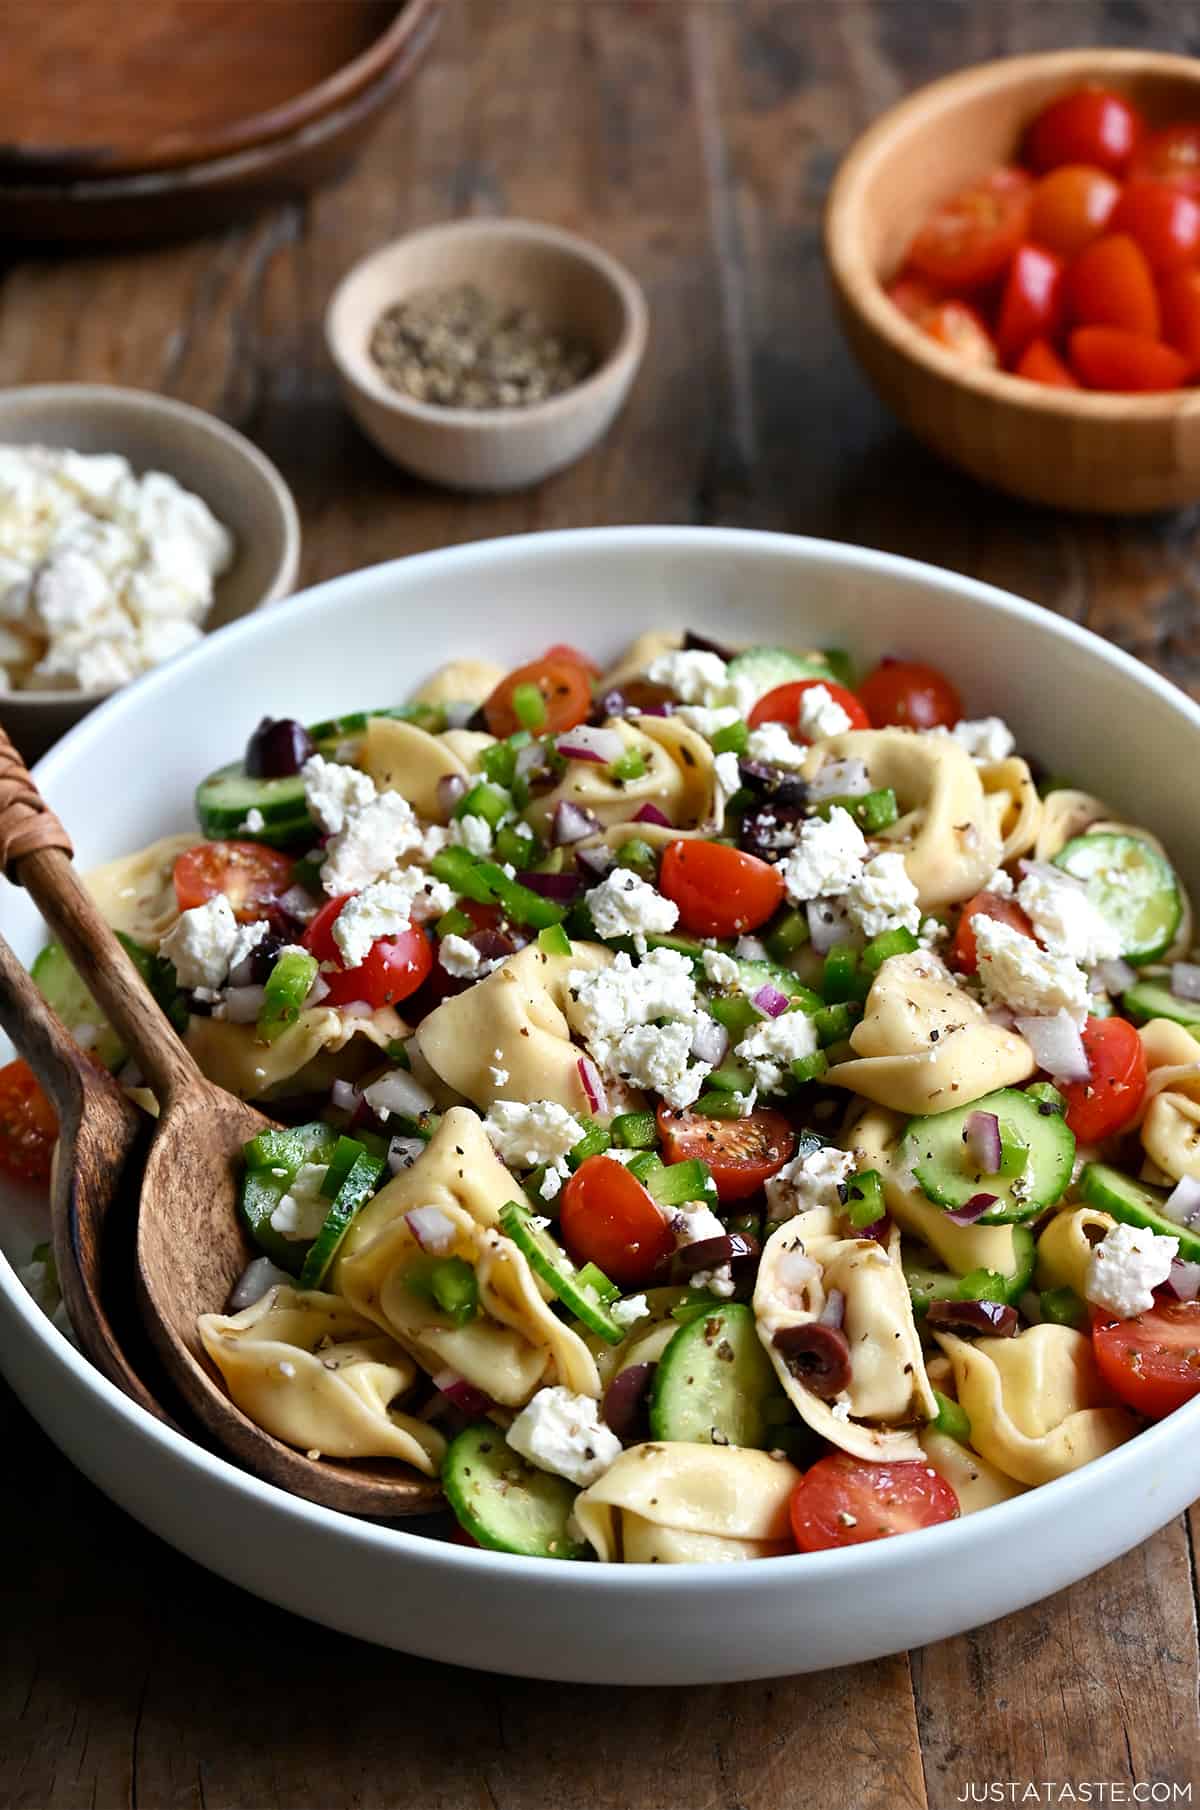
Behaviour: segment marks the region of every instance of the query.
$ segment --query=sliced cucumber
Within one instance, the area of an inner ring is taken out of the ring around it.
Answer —
[[[1165,1018],[1180,1024],[1200,1041],[1200,1002],[1192,1002],[1177,997],[1164,985],[1141,980],[1123,994],[1121,1000],[1122,1008],[1135,1022],[1144,1023],[1155,1018]]]
[[[1177,1222],[1164,1212],[1165,1191],[1152,1188],[1105,1164],[1092,1162],[1084,1166],[1077,1186],[1082,1197],[1092,1205],[1109,1213],[1119,1221],[1179,1239],[1179,1257],[1190,1262],[1200,1261],[1200,1233]]]
[[[929,1251],[921,1251],[914,1257],[904,1256],[903,1268],[915,1315],[921,1317],[933,1301],[964,1299],[961,1289],[962,1277],[939,1266]],[[1036,1242],[1032,1230],[1027,1225],[1015,1224],[1012,1228],[1012,1247],[1013,1261],[1011,1270],[994,1272],[1002,1279],[1004,1301],[1014,1305],[1031,1285],[1036,1262]]]
[[[756,687],[756,700],[777,687],[799,680],[815,678],[836,681],[836,675],[829,661],[821,655],[802,656],[791,650],[772,646],[754,646],[735,656],[728,666],[729,679],[751,680]]]
[[[925,1195],[938,1206],[960,1210],[974,1196],[984,1192],[996,1196],[996,1204],[974,1221],[981,1226],[1027,1220],[1057,1201],[1070,1183],[1076,1140],[1061,1115],[1053,1111],[1043,1114],[1040,1103],[1015,1089],[1002,1089],[959,1108],[909,1121],[898,1150],[901,1163],[911,1169]],[[996,1114],[1006,1139],[1026,1145],[1029,1159],[1022,1173],[1012,1177],[982,1173],[972,1163],[966,1148],[966,1121],[976,1110]]]
[[[101,1008],[79,977],[62,947],[56,943],[50,943],[38,955],[31,968],[31,977],[44,998],[69,1030],[74,1031],[84,1027],[95,1027],[98,1034],[91,1046],[97,1057],[110,1071],[114,1071],[124,1063],[126,1055],[125,1047],[115,1031],[108,1023]]]
[[[534,1272],[550,1287],[569,1310],[590,1331],[612,1345],[621,1344],[628,1331],[614,1320],[600,1291],[588,1282],[563,1250],[534,1219],[526,1207],[511,1200],[500,1210],[501,1229],[525,1256]]]
[[[302,1288],[320,1288],[353,1219],[374,1193],[384,1166],[382,1160],[364,1150],[355,1160],[339,1188],[319,1233],[308,1249],[300,1274]]]
[[[307,809],[304,782],[300,774],[276,778],[255,778],[247,775],[240,760],[220,768],[201,783],[195,794],[195,811],[204,836],[214,839],[232,838],[278,842],[313,835],[313,824]],[[244,827],[250,811],[257,811],[262,819],[262,828],[253,831]]]
[[[577,1490],[564,1479],[532,1467],[506,1443],[503,1433],[488,1421],[467,1428],[452,1441],[443,1462],[441,1480],[448,1503],[462,1526],[482,1547],[526,1556],[561,1559],[581,1559],[588,1556],[589,1547],[569,1536],[568,1523]]]
[[[763,1449],[775,1442],[779,1419],[770,1413],[781,1393],[772,1365],[760,1342],[752,1309],[743,1303],[728,1303],[681,1326],[659,1357],[650,1403],[651,1437],[664,1441],[717,1444]]]
[[[308,732],[318,752],[328,758],[345,759],[353,751],[350,745],[362,739],[371,718],[387,718],[411,722],[433,733],[439,733],[447,727],[446,712],[442,706],[418,703],[353,712],[309,725]]]
[[[1069,841],[1055,858],[1055,865],[1084,882],[1092,904],[1122,937],[1121,957],[1135,965],[1156,959],[1172,945],[1182,917],[1182,899],[1174,871],[1164,856],[1152,845],[1135,836],[1110,832],[1084,834]]]

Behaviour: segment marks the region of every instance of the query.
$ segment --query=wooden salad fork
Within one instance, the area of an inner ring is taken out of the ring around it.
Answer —
[[[130,1051],[160,1105],[146,1153],[137,1215],[135,1283],[141,1318],[164,1368],[186,1403],[212,1437],[247,1468],[292,1493],[345,1512],[386,1518],[428,1512],[441,1506],[440,1485],[391,1460],[311,1460],[260,1429],[233,1404],[202,1351],[196,1327],[200,1314],[224,1311],[233,1285],[255,1255],[237,1209],[238,1167],[244,1143],[273,1124],[262,1113],[207,1080],[153,998],[72,866],[70,837],[44,802],[18,753],[0,728],[0,865],[8,878],[25,887],[81,977]],[[79,1289],[80,1339],[86,1350],[100,1339],[91,1292]]]

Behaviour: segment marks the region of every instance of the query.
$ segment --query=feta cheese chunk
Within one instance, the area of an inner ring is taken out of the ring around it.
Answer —
[[[671,1219],[671,1229],[675,1236],[677,1249],[682,1249],[689,1245],[726,1236],[726,1230],[719,1218],[702,1202],[690,1202],[683,1205],[673,1212]]]
[[[625,1329],[630,1329],[641,1320],[650,1316],[650,1309],[645,1294],[638,1294],[630,1297],[612,1302],[608,1310],[611,1317],[618,1325]]]
[[[307,806],[323,833],[332,836],[343,830],[349,818],[376,798],[377,790],[372,776],[352,766],[327,760],[315,753],[306,760],[301,769]]]
[[[1085,1288],[1086,1297],[1089,1302],[1123,1320],[1147,1311],[1154,1305],[1153,1290],[1167,1280],[1179,1249],[1179,1238],[1118,1222],[1109,1231],[1090,1257]]]
[[[289,1189],[281,1198],[270,1217],[271,1228],[290,1241],[309,1241],[318,1236],[332,1203],[320,1192],[327,1172],[327,1165],[302,1163]]]
[[[851,918],[869,940],[893,929],[904,928],[916,935],[922,920],[917,889],[908,875],[903,855],[895,850],[875,855],[847,886],[846,905]]]
[[[801,695],[798,725],[801,733],[810,742],[835,736],[848,732],[852,726],[852,720],[841,704],[836,701],[826,686],[816,685],[807,688]]]
[[[1006,1005],[1018,1016],[1052,1016],[1064,1009],[1080,1027],[1088,1014],[1089,996],[1087,976],[1070,956],[1041,949],[1031,938],[1006,923],[977,914],[972,921],[978,954],[978,970],[986,1003]]]
[[[781,869],[789,899],[798,903],[843,893],[860,878],[869,854],[868,846],[860,829],[846,810],[839,806],[833,808],[828,820],[818,817],[807,820],[802,826],[798,845],[783,864]]]
[[[585,1039],[597,1064],[607,1073],[637,1087],[652,1087],[680,1108],[694,1102],[712,1065],[689,1062],[695,1032],[711,1023],[700,1004],[690,961],[677,951],[656,948],[636,965],[622,952],[609,967],[597,970],[571,970],[568,979],[572,1024]]]
[[[669,1105],[681,1109],[694,1104],[712,1065],[690,1060],[694,1032],[689,1024],[675,1022],[661,1026],[647,1025],[631,1027],[622,1034],[607,1062],[617,1077],[634,1087],[650,1089],[660,1094]]]
[[[959,721],[950,733],[974,760],[982,764],[998,762],[1011,755],[1016,745],[1016,739],[1004,721],[997,717],[992,716],[981,719]]]
[[[791,738],[784,724],[777,722],[769,722],[750,731],[747,746],[747,753],[750,758],[788,769],[801,769],[807,758],[807,748]]]
[[[454,932],[440,939],[438,954],[439,964],[454,978],[468,978],[478,972],[482,959],[478,950],[468,939]],[[508,1078],[507,1073],[493,1067],[491,1072],[497,1085],[502,1085]]]
[[[798,1155],[766,1184],[769,1221],[780,1222],[814,1207],[837,1208],[841,1203],[840,1191],[856,1168],[854,1153],[831,1147],[823,1147],[806,1154]]]
[[[1122,954],[1123,941],[1120,931],[1099,912],[1080,882],[1052,867],[1039,864],[1026,874],[1017,890],[1017,901],[1031,921],[1040,941],[1046,948],[1066,955],[1086,967],[1118,958]]]
[[[715,986],[731,989],[738,987],[741,980],[741,967],[736,959],[720,950],[704,949],[702,957],[702,963],[706,979]]]
[[[674,720],[682,722],[706,739],[711,741],[716,734],[740,720],[740,714],[735,704],[712,707],[700,705],[679,705],[672,712]]]
[[[720,692],[727,682],[727,665],[718,655],[704,650],[673,650],[656,657],[647,668],[645,676],[651,683],[671,689],[683,703],[713,705],[713,694]]]
[[[161,942],[159,952],[174,963],[179,986],[188,989],[204,988],[219,989],[226,979],[236,950],[246,954],[265,933],[266,925],[258,926],[259,936],[248,941],[239,936],[239,927],[228,899],[222,894],[217,894],[198,906],[182,912],[177,923]]]
[[[464,847],[468,852],[480,857],[485,856],[492,850],[494,837],[492,827],[486,818],[472,813],[452,822],[449,829],[450,844]]]
[[[645,953],[647,933],[662,934],[669,932],[678,921],[679,908],[629,868],[617,867],[599,884],[586,893],[585,902],[598,935],[608,940],[631,935],[639,952]]]
[[[562,1386],[540,1388],[504,1435],[510,1447],[536,1467],[586,1488],[598,1481],[622,1452],[620,1439],[600,1420],[600,1404],[589,1396],[577,1395]]]
[[[430,880],[421,869],[411,868],[389,879],[373,882],[348,900],[334,922],[332,933],[346,968],[361,966],[375,941],[381,938],[398,936],[409,929],[414,919],[425,920],[450,908],[455,895],[443,882]]]
[[[484,1129],[498,1155],[508,1166],[519,1169],[533,1169],[543,1165],[563,1176],[569,1173],[565,1158],[585,1134],[583,1126],[568,1110],[556,1102],[545,1100],[530,1103],[500,1100],[492,1104],[484,1121]]]
[[[719,815],[724,804],[739,788],[741,783],[740,769],[738,756],[730,750],[715,755],[714,770],[720,795],[716,802],[716,807]]]
[[[818,1046],[816,1032],[812,1022],[803,1011],[792,1010],[764,1022],[747,1033],[737,1045],[737,1059],[751,1067],[757,1087],[768,1093],[781,1091],[787,1082],[790,1062],[814,1054]]]
[[[389,875],[401,856],[421,846],[422,832],[410,804],[398,793],[389,790],[352,811],[327,845],[321,869],[322,884],[331,897],[348,892],[358,892]]]

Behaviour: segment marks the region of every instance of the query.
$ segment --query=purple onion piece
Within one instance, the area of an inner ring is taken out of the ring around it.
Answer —
[[[767,1018],[774,1019],[782,1015],[788,1010],[789,1002],[788,996],[770,984],[765,983],[751,995],[751,1004]]]
[[[1018,1327],[1018,1316],[1016,1310],[1007,1304],[991,1301],[948,1301],[932,1301],[926,1313],[926,1323],[931,1328],[944,1330],[965,1338],[984,1336],[995,1337],[1010,1337],[1015,1335]]]
[[[597,832],[600,827],[599,819],[590,811],[567,800],[560,800],[555,808],[551,825],[551,841],[554,846],[566,846],[577,842]]]
[[[602,696],[598,703],[598,712],[601,717],[620,717],[626,715],[631,708],[623,692],[618,688],[613,688]]]
[[[572,903],[584,889],[585,883],[583,876],[576,872],[554,873],[523,871],[517,874],[518,881],[530,890],[556,902]]]
[[[1172,1220],[1188,1228],[1192,1228],[1200,1222],[1200,1179],[1190,1176],[1184,1176],[1174,1186],[1163,1203],[1163,1211]]]
[[[727,663],[735,657],[734,651],[724,644],[690,630],[685,631],[682,645],[683,651],[694,651],[712,653]]]
[[[1200,1293],[1200,1263],[1188,1262],[1177,1258],[1172,1264],[1171,1270],[1165,1286],[1175,1298],[1184,1301],[1194,1301]]]
[[[577,1072],[591,1113],[595,1115],[604,1115],[608,1109],[606,1089],[599,1070],[589,1057],[582,1055],[577,1060]]]
[[[585,848],[577,846],[573,851],[576,864],[589,876],[594,879],[602,879],[616,866],[615,853],[604,844],[597,844]]]
[[[248,776],[256,778],[294,777],[314,751],[314,743],[303,725],[291,718],[273,719],[264,716],[248,740],[244,758],[245,770]]]
[[[836,1397],[850,1384],[852,1374],[848,1340],[839,1328],[813,1321],[806,1324],[782,1328],[775,1333],[772,1341],[790,1373],[814,1395],[827,1400]]]
[[[602,1417],[611,1430],[626,1444],[638,1443],[648,1435],[647,1396],[656,1365],[649,1363],[635,1363],[618,1372],[609,1383],[602,1401]]]
[[[996,1114],[977,1110],[969,1113],[965,1123],[964,1142],[972,1161],[983,1174],[993,1175],[999,1172],[1002,1161],[1002,1141],[999,1120]]]
[[[892,1226],[892,1222],[889,1215],[885,1213],[880,1218],[866,1226],[855,1229],[858,1237],[871,1239],[886,1248],[890,1241]]]
[[[730,1233],[723,1236],[699,1240],[682,1246],[677,1253],[678,1266],[686,1275],[717,1268],[729,1263],[757,1258],[761,1251],[758,1241],[748,1234]]]
[[[1053,1016],[1019,1016],[1016,1020],[1016,1029],[1029,1045],[1038,1064],[1055,1080],[1071,1081],[1086,1081],[1090,1075],[1090,1065],[1079,1028],[1064,1009]]]
[[[566,760],[608,764],[620,758],[626,747],[618,730],[579,724],[576,728],[562,732],[556,739],[557,752]]]
[[[828,1294],[824,1308],[818,1318],[818,1324],[841,1328],[844,1320],[845,1306],[845,1296],[841,1290],[831,1289]]]
[[[1200,964],[1185,962],[1177,962],[1171,967],[1169,977],[1170,990],[1174,997],[1192,1002],[1200,1001]],[[1125,985],[1132,985],[1136,973]]]
[[[719,1022],[705,1015],[697,1019],[691,1045],[691,1054],[699,1061],[707,1063],[712,1068],[720,1065],[729,1047],[729,1033]]]
[[[945,1209],[945,1217],[953,1223],[962,1226],[971,1225],[996,1204],[999,1197],[994,1194],[980,1192],[970,1197],[959,1209]]]
[[[460,774],[446,774],[439,779],[437,785],[437,800],[440,808],[448,817],[468,789],[466,779]]]
[[[658,807],[648,802],[639,807],[633,818],[634,822],[653,824],[660,827],[672,827],[670,818]]]
[[[756,796],[784,805],[805,805],[808,797],[808,785],[797,773],[766,761],[744,757],[739,760],[739,775],[742,786]]]

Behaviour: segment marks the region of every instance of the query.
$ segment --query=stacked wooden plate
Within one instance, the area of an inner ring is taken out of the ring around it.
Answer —
[[[0,87],[0,235],[60,241],[130,240],[209,229],[271,201],[304,193],[346,166],[399,92],[434,34],[442,0],[95,0],[4,0]]]

